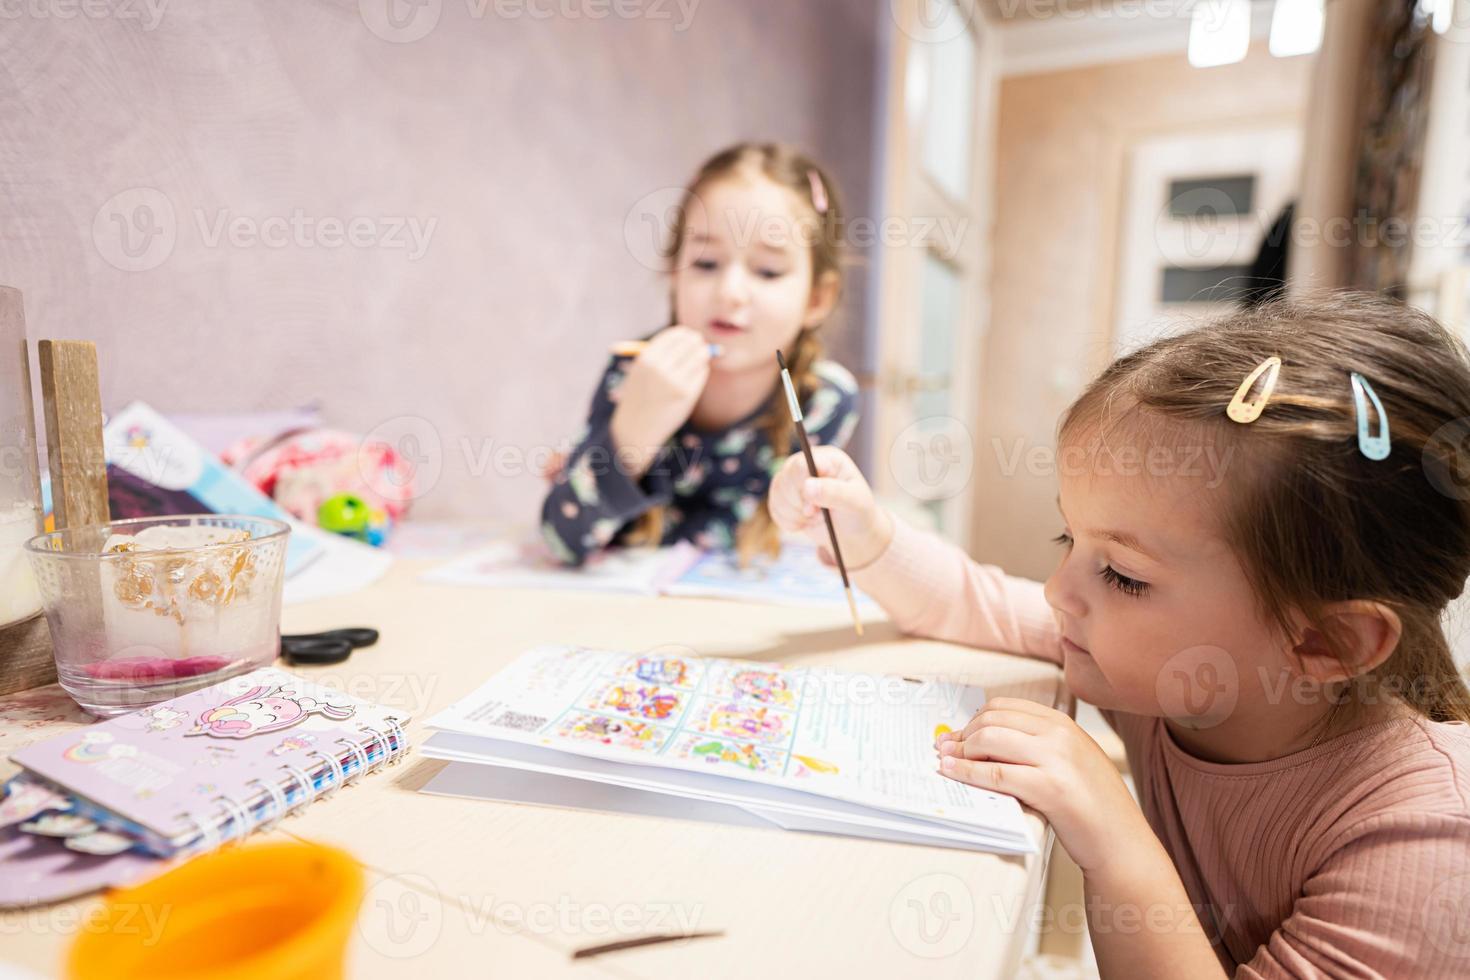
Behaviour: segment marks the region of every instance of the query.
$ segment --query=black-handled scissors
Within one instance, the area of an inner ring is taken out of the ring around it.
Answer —
[[[292,664],[309,665],[324,665],[338,663],[347,659],[355,649],[372,646],[379,640],[378,630],[367,628],[343,628],[310,634],[283,635],[281,639],[280,654]]]

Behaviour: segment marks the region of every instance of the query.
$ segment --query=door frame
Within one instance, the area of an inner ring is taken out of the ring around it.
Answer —
[[[889,457],[903,430],[914,421],[913,396],[924,382],[919,376],[924,258],[933,253],[961,275],[960,299],[949,385],[949,411],[969,432],[968,446],[962,446],[972,471],[979,451],[977,382],[981,375],[981,357],[989,320],[996,118],[1000,70],[1000,32],[975,0],[951,0],[964,17],[975,48],[971,161],[968,203],[953,200],[923,169],[923,119],[911,117],[910,75],[922,62],[915,49],[922,44],[922,9],[936,0],[891,0],[886,5],[892,17],[886,54],[881,147],[881,215],[966,222],[959,246],[946,255],[943,235],[915,243],[919,221],[901,244],[879,243],[878,297],[874,348],[876,365],[874,446],[871,479],[879,495],[892,500],[924,505],[902,487]],[[941,504],[945,536],[965,547],[970,543],[974,488],[971,479]]]

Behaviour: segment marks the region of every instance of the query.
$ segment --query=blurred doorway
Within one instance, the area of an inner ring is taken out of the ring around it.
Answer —
[[[880,297],[877,338],[878,406],[873,474],[879,494],[921,513],[947,538],[965,543],[972,511],[971,450],[982,334],[988,321],[989,236],[992,219],[994,112],[997,87],[997,38],[974,3],[954,0],[892,0],[893,30],[888,54],[882,198]]]
[[[1123,192],[1122,234],[1118,259],[1118,293],[1113,334],[1115,354],[1129,351],[1178,326],[1237,306],[1252,285],[1252,264],[1274,222],[1299,191],[1303,131],[1298,119],[1272,124],[1222,128],[1141,138],[1131,147]]]

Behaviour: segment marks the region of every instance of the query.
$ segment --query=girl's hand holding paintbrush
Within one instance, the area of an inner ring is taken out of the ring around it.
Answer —
[[[635,359],[626,367],[626,376],[615,392],[617,406],[609,423],[612,440],[618,451],[620,464],[629,466],[629,476],[636,480],[643,476],[668,440],[689,418],[709,379],[711,355],[709,343],[698,331],[682,326],[672,326],[660,332],[643,346]]]
[[[773,520],[784,532],[800,534],[819,546],[827,560],[831,561],[828,533],[820,510],[825,507],[829,512],[849,570],[861,569],[878,558],[886,549],[894,533],[893,517],[875,501],[870,487],[851,458],[835,447],[815,446],[812,450],[819,476],[812,477],[801,452],[789,457],[772,481],[768,505]]]

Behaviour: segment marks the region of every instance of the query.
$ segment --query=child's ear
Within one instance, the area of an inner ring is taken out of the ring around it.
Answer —
[[[838,273],[829,270],[821,275],[812,286],[807,309],[802,321],[802,327],[813,327],[824,321],[834,310],[840,296],[840,285]]]
[[[1401,620],[1395,611],[1382,603],[1366,600],[1352,600],[1328,605],[1316,626],[1306,626],[1292,651],[1297,667],[1302,674],[1323,683],[1347,680],[1367,673],[1382,664],[1395,651],[1402,633]]]

